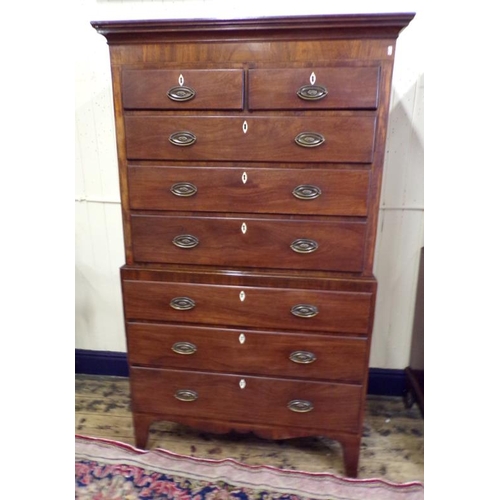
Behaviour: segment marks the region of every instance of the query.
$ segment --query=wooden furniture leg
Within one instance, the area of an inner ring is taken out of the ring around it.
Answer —
[[[134,431],[135,437],[135,443],[136,447],[142,449],[146,449],[148,438],[150,424],[153,422],[150,416],[142,414],[134,413],[133,416]]]
[[[358,468],[360,449],[361,440],[361,436],[354,436],[350,437],[345,437],[342,442],[344,463],[345,473],[347,477],[356,478],[358,474]]]

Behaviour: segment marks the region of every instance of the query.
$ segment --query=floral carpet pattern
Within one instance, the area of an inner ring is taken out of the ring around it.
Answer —
[[[199,459],[176,454],[163,450],[142,451],[125,444],[104,439],[76,436],[75,453],[75,500],[164,500],[168,499],[189,500],[346,500],[423,500],[423,485],[417,482],[398,484],[376,479],[357,480],[340,478],[331,474],[297,472],[265,466],[248,466],[230,459],[218,460]]]
[[[127,465],[103,465],[96,462],[80,461],[76,466],[77,490],[77,499],[88,500],[104,499],[108,500],[141,499],[174,499],[187,500],[191,499],[204,500],[224,499],[245,500],[277,499],[282,500],[299,500],[303,498],[296,495],[277,493],[264,490],[255,490],[231,485],[223,481],[211,482],[172,476]]]

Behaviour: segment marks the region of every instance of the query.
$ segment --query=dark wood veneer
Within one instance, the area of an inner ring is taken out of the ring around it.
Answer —
[[[308,109],[376,109],[378,102],[379,67],[349,67],[343,66],[331,68],[326,67],[283,69],[251,69],[248,73],[249,100],[248,109],[253,110]],[[311,79],[326,90],[325,96],[317,100],[304,100],[297,95],[299,90],[302,86],[312,85]]]
[[[320,38],[333,39],[345,39],[372,38],[395,39],[414,17],[415,13],[390,13],[388,14],[359,14],[275,17],[268,17],[240,19],[145,20],[105,21],[92,21],[92,26],[100,33],[105,36],[109,44],[124,43],[162,42],[171,40],[214,41],[226,42],[230,40],[246,41],[248,39],[265,37],[278,40],[284,38],[311,40]]]
[[[199,160],[228,161],[241,159],[246,161],[291,162],[325,162],[329,161],[360,163],[370,163],[373,157],[374,138],[376,119],[373,114],[348,116],[337,114],[327,118],[286,116],[274,117],[249,115],[233,116],[162,116],[152,115],[146,116],[126,115],[125,120],[127,155],[128,159],[173,159],[187,161]],[[295,143],[295,138],[303,132],[313,132],[322,134],[326,140],[318,147],[301,147]],[[188,131],[196,136],[196,142],[190,146],[175,146],[169,140],[170,135],[182,131]],[[247,123],[248,132],[243,131],[243,123]]]
[[[370,172],[362,169],[336,170],[330,168],[302,169],[285,167],[277,168],[254,168],[249,166],[236,168],[220,166],[210,167],[168,166],[129,165],[128,169],[130,205],[132,209],[179,211],[256,213],[269,214],[332,215],[343,216],[367,216],[367,202],[370,179]],[[312,185],[318,187],[321,193],[316,199],[299,199],[293,195],[293,191],[300,185]],[[188,197],[175,196],[170,189],[177,183],[190,183],[196,187],[196,193]]]
[[[237,286],[267,286],[281,288],[296,288],[318,290],[359,292],[376,293],[377,283],[373,277],[359,277],[357,273],[339,273],[320,271],[309,271],[272,269],[266,268],[220,267],[193,265],[178,265],[151,263],[143,263],[130,266],[126,265],[121,267],[121,280],[194,283],[223,284]]]
[[[160,109],[183,110],[187,109],[206,110],[243,110],[243,82],[244,74],[241,69],[201,70],[162,70],[128,69],[122,73],[122,82],[123,104],[124,109]],[[191,88],[194,92],[194,97],[186,101],[175,101],[168,97],[168,92],[172,87]]]
[[[177,283],[125,280],[122,284],[124,296],[125,317],[130,320],[155,320],[182,323],[263,327],[292,329],[302,331],[306,329],[311,331],[365,334],[369,333],[372,297],[372,293],[270,288],[269,286],[255,287],[242,287],[196,283]],[[319,312],[315,317],[307,318],[296,317],[291,312],[292,307],[299,304],[310,304],[318,308]],[[196,303],[192,310],[176,310],[169,306],[170,302],[177,297],[188,297]],[[242,291],[245,295],[245,300],[239,299]]]
[[[121,271],[136,444],[145,448],[150,423],[165,418],[212,432],[253,432],[262,437],[277,439],[322,434],[342,443],[346,475],[355,477],[357,473],[377,284],[372,272],[395,46],[399,32],[413,19],[413,13],[215,20],[93,21],[92,26],[107,39],[110,49],[126,262]],[[191,355],[172,351],[173,345],[179,342]]]
[[[136,395],[132,404],[135,412],[164,415],[166,408],[171,416],[182,415],[194,417],[217,418],[223,413],[227,421],[233,422],[266,424],[271,421],[279,421],[282,427],[298,427],[316,431],[320,430],[348,432],[356,431],[362,391],[362,386],[353,384],[334,384],[330,383],[262,377],[244,376],[237,374],[218,374],[132,367],[131,372],[132,390]],[[311,401],[314,407],[312,411],[305,413],[298,413],[288,410],[287,403],[296,399]],[[196,392],[198,399],[188,402],[178,400],[174,396],[177,390],[186,389]],[[239,385],[242,380],[246,383],[244,389]]]
[[[363,253],[366,224],[362,222],[330,222],[312,220],[258,219],[251,217],[195,217],[131,215],[134,257],[139,262],[157,262],[187,264],[201,264],[219,266],[232,265],[236,266],[257,267],[264,261],[268,267],[291,269],[334,270],[345,271],[361,271],[363,267]],[[297,239],[309,239],[317,243],[317,250],[310,253],[298,253],[290,248]],[[174,238],[180,235],[188,235],[196,238],[198,242],[194,248],[180,248],[173,243]]]
[[[307,330],[303,332],[263,331],[259,330],[192,326],[166,323],[127,323],[129,357],[131,364],[161,368],[169,368],[257,375],[322,380],[351,383],[363,383],[368,343],[365,338],[356,338],[345,336],[333,336],[328,332],[312,333]],[[298,350],[310,352],[316,356],[313,362],[302,364],[290,360],[290,355]],[[172,349],[177,342],[187,342],[195,346],[195,351],[191,354],[179,354]]]

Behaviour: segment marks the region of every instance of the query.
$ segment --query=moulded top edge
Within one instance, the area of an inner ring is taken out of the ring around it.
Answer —
[[[216,34],[234,34],[238,33],[257,36],[259,33],[272,31],[278,33],[288,32],[297,30],[303,32],[310,30],[334,30],[333,37],[351,36],[355,33],[364,37],[397,36],[411,21],[416,13],[381,13],[379,14],[347,14],[304,16],[270,17],[231,19],[180,19],[122,20],[90,21],[93,27],[110,41],[135,38],[142,39],[150,37],[184,35],[189,34],[201,37]]]

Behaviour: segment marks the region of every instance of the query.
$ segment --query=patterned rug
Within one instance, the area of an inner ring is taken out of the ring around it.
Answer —
[[[75,446],[75,499],[80,500],[161,500],[171,499],[188,500],[302,500],[310,499],[329,500],[423,500],[423,485],[417,482],[397,484],[378,479],[355,480],[337,477],[331,474],[290,471],[267,466],[248,466],[230,459],[218,460],[200,459],[176,454],[158,449],[143,451],[126,444],[114,441],[77,435]]]

